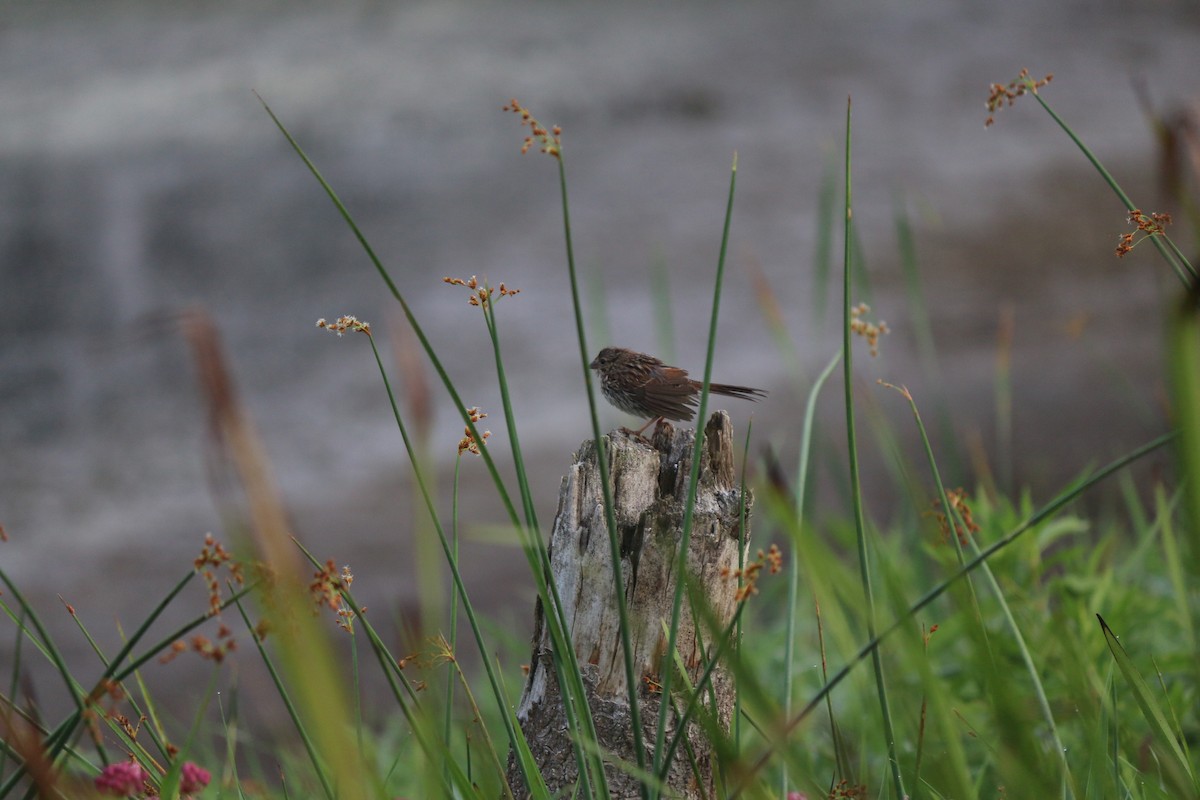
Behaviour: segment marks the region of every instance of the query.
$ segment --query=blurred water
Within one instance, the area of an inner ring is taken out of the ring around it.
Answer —
[[[535,464],[544,525],[571,450],[589,435],[567,290],[556,174],[550,159],[518,153],[522,130],[500,106],[515,94],[547,123],[564,125],[578,264],[605,287],[613,344],[657,350],[648,274],[660,261],[669,269],[679,364],[700,371],[731,156],[739,152],[738,191],[715,377],[773,391],[756,412],[756,436],[793,449],[801,394],[788,383],[754,300],[747,264],[758,264],[772,284],[808,367],[824,363],[837,345],[834,321],[815,322],[812,271],[818,185],[842,137],[846,97],[854,96],[855,205],[879,312],[896,330],[880,362],[860,363],[863,375],[906,382],[921,398],[953,405],[965,443],[990,443],[998,308],[1014,313],[1015,454],[1020,477],[1043,481],[1162,429],[1156,398],[1160,306],[1173,287],[1147,248],[1118,264],[1111,254],[1125,215],[1064,135],[1029,101],[1000,113],[996,129],[983,130],[987,84],[1011,79],[1021,67],[1056,76],[1046,96],[1137,197],[1155,198],[1153,139],[1134,102],[1130,76],[1145,76],[1162,107],[1196,96],[1200,22],[1194,3],[851,3],[720,4],[355,2],[324,9],[269,2],[172,6],[136,2],[15,4],[6,9],[0,36],[0,519],[11,537],[0,558],[43,609],[62,591],[79,607],[130,621],[185,571],[205,532],[220,527],[206,484],[204,410],[187,352],[169,319],[197,305],[219,321],[242,393],[264,438],[301,534],[319,553],[358,565],[363,596],[389,610],[411,607],[414,595],[406,535],[414,515],[400,443],[364,341],[337,341],[313,328],[314,319],[352,313],[373,323],[384,346],[400,321],[366,257],[251,93],[265,97],[335,186],[440,347],[467,403],[487,409],[497,454],[507,446],[481,318],[441,277],[479,274],[524,290],[499,308],[523,445]],[[892,224],[898,196],[911,211],[946,378],[936,384],[917,364]],[[467,557],[479,593],[511,601],[523,620],[528,596],[514,551],[478,545]],[[439,392],[432,450],[450,465],[461,426]],[[468,517],[496,521],[480,486]],[[1082,340],[1066,335],[1068,320],[1092,321]],[[741,425],[752,408],[732,408]]]

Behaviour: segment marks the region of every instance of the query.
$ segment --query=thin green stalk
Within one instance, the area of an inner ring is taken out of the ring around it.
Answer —
[[[459,487],[460,471],[462,460],[460,452],[456,458],[453,478],[451,508],[451,529],[453,557],[457,564],[459,556]],[[448,664],[444,706],[443,736],[448,760],[451,749],[451,736],[454,696],[454,664]],[[451,598],[451,609],[449,634],[451,651],[457,654],[457,631],[458,597],[455,593]],[[444,773],[449,773],[449,763],[444,765]]]
[[[548,551],[540,534],[527,472],[520,448],[506,375],[501,354],[494,302],[486,302],[483,307],[487,328],[492,345],[506,423],[511,444],[520,493],[527,522],[526,547],[536,553],[537,561],[530,564],[538,579],[539,591],[555,645],[555,652],[563,656],[555,659],[555,667],[560,686],[566,686],[569,679],[574,689],[564,693],[564,709],[570,730],[582,730],[585,736],[594,741],[597,737],[589,708],[580,713],[578,706],[586,706],[585,691],[569,628],[564,622],[563,605],[557,584],[551,577],[552,570]],[[582,771],[584,752],[577,750],[582,780],[589,782],[587,774]],[[603,764],[597,759],[593,765],[593,772],[603,772]]]
[[[133,712],[131,718],[138,719],[145,718],[149,723],[146,727],[147,735],[163,757],[170,757],[164,744],[166,735],[153,703],[147,701],[145,711],[127,688],[123,690]],[[105,654],[73,607],[68,606],[70,615],[76,626],[91,648],[93,653],[106,670],[112,663]],[[149,700],[149,694],[138,670],[133,674],[145,700]],[[108,764],[109,760],[102,742],[97,742],[98,755],[103,763]],[[123,631],[118,621],[118,634],[123,636]]]
[[[667,745],[663,762],[665,766],[661,772],[657,773],[661,782],[666,783],[667,772],[679,745],[686,741],[686,732],[693,716],[700,705],[701,693],[711,686],[711,677],[729,649],[737,650],[736,645],[731,648],[731,642],[737,642],[735,631],[739,628],[748,598],[744,598],[738,604],[733,617],[724,629],[720,631],[715,641],[716,646],[695,684],[694,691],[690,692],[682,715],[677,714],[678,721],[671,739]],[[740,713],[740,691],[739,700],[736,713]]]
[[[361,684],[358,645],[358,639],[356,634],[352,629],[349,633],[350,637],[350,646],[352,665],[355,711],[354,717],[357,746],[360,753],[366,753],[364,737],[364,723],[362,709],[362,688]]]
[[[504,416],[512,452],[519,490],[528,529],[535,532],[539,530],[532,494],[519,442],[515,418],[501,352],[497,321],[495,315],[495,298],[484,304],[484,315],[488,332],[492,345]]]
[[[408,303],[339,197],[298,143],[266,103],[259,97],[260,102],[287,141],[320,185],[354,235],[392,295],[400,305],[403,312],[466,426],[476,441],[482,441],[480,434],[459,394]],[[520,520],[508,491],[490,454],[486,448],[481,448],[481,456],[490,473],[504,508],[514,527],[520,527]]]
[[[221,696],[217,697],[218,710],[221,721],[221,732],[224,743],[224,769],[219,786],[237,786],[237,798],[245,798],[241,788],[241,780],[238,773],[236,757],[239,731],[239,718],[237,686],[235,682],[230,693],[230,710],[226,711],[224,702]]]
[[[861,579],[865,598],[865,610],[868,639],[876,639],[875,604],[871,579],[865,521],[859,473],[854,409],[851,337],[851,276],[852,222],[851,147],[851,105],[848,98],[847,108],[845,154],[845,198],[843,280],[843,371],[847,436],[851,492]],[[896,800],[906,797],[899,765],[882,660],[877,648],[871,651],[872,662]]]
[[[927,432],[914,400],[907,388],[883,382],[883,386],[893,389],[903,396],[909,403],[925,450],[925,455],[938,491],[938,498],[945,513],[949,539],[955,550],[956,558],[960,567],[966,562],[961,539],[957,532],[962,531],[978,553],[978,546],[969,535],[969,531],[956,506],[951,503],[944,487],[932,450]],[[972,611],[976,620],[987,651],[989,661],[993,661],[993,656],[976,590],[971,576],[967,576],[966,581]],[[985,564],[982,569],[990,574],[990,568]],[[999,590],[993,579],[994,589]]]
[[[1048,728],[1063,769],[1064,788],[1071,797],[1075,796],[1074,784],[1067,756],[1067,750],[1062,741],[1044,686],[1024,637],[999,584],[988,564],[982,563],[981,570],[997,601],[1029,677],[1037,699],[1040,710]],[[913,414],[942,506],[946,514],[950,537],[956,547],[960,564],[965,563],[957,531],[963,530],[974,555],[979,555],[979,547],[966,525],[957,507],[951,504],[941,478],[927,433],[914,399],[907,389],[900,388],[900,392],[908,401]],[[987,640],[986,630],[982,624],[982,616],[971,578],[966,576],[974,611],[981,624],[980,629],[986,644]],[[988,651],[991,656],[990,645]]]
[[[390,651],[366,616],[356,614],[355,620],[357,624],[361,624],[373,649],[377,650],[384,663],[383,668],[388,677],[398,677],[410,701],[415,705],[420,706],[416,688],[407,677],[397,659]],[[351,591],[343,586],[338,590],[346,608],[354,609],[361,608],[357,603]],[[297,541],[296,546],[311,565],[318,568],[322,566],[313,554],[302,544]],[[398,703],[404,705],[406,701],[393,684],[392,688]]]
[[[417,694],[417,690],[404,672],[397,659],[390,651],[373,625],[364,615],[356,615],[355,624],[361,625],[373,650],[394,697],[419,744],[431,763],[440,755],[443,764],[450,766],[444,773],[443,782],[446,786],[457,785],[462,792],[471,785],[458,766],[448,756],[446,745],[440,753],[432,746],[437,737],[431,738],[422,734],[424,719],[419,712],[423,711]],[[361,608],[349,588],[342,586],[338,590],[345,607],[352,609]],[[298,548],[311,565],[320,568],[321,564],[307,548],[296,542]],[[402,686],[408,697],[407,702],[400,690]],[[506,797],[512,798],[511,792],[505,787]]]
[[[1178,434],[1171,432],[1162,435],[1117,459],[1091,475],[1070,485],[1009,533],[984,549],[955,573],[928,591],[887,628],[864,645],[813,697],[794,717],[787,721],[777,738],[770,740],[758,758],[738,776],[738,781],[729,797],[736,797],[750,785],[750,780],[768,764],[775,750],[850,673],[854,668],[869,656],[891,635],[904,626],[919,612],[931,604],[957,582],[1027,532],[1051,517],[1101,481],[1173,441]]]
[[[1033,81],[1029,80],[1030,93],[1076,145],[1130,212],[1138,209],[1114,178],[1094,154],[1043,98],[1033,85]],[[1172,267],[1186,288],[1198,277],[1196,271],[1172,240],[1164,234],[1148,236],[1164,260]]]
[[[124,669],[119,669],[119,665],[125,658],[166,606],[196,573],[190,572],[152,612],[150,616],[124,645],[105,671],[97,685],[110,678],[119,684],[173,643],[211,618],[208,612],[195,618],[178,628],[139,657],[132,659]],[[44,742],[46,753],[51,760],[55,760],[60,752],[68,748],[67,741],[77,729],[82,718],[82,712],[78,707],[46,737]],[[0,786],[0,797],[6,797],[26,773],[28,766],[22,762]],[[227,608],[238,599],[254,589],[259,584],[255,583],[240,591],[222,604],[221,609]],[[29,640],[45,654],[44,644],[34,639]]]
[[[286,139],[305,166],[320,185],[352,232],[374,267],[401,308],[432,365],[460,416],[475,441],[482,441],[481,436],[454,384],[425,333],[408,302],[379,259],[347,208],[329,183],[319,171],[316,166],[267,104],[259,97],[265,111]],[[518,517],[515,507],[490,453],[485,447],[480,447],[480,455],[486,465],[498,494],[514,528],[524,530]],[[482,643],[481,634],[474,618],[474,613],[466,596],[466,589],[457,573],[456,567],[451,567],[451,572],[455,574],[456,589],[463,597],[463,606],[466,611],[477,645]],[[562,680],[559,685],[568,686],[578,697],[582,697],[582,678],[578,674],[578,664],[573,660],[568,660],[571,669],[570,681]],[[422,482],[421,493],[425,500],[426,506],[438,529],[438,536],[445,552],[447,548],[444,532],[440,528],[428,488]],[[550,631],[556,639],[556,646],[562,647],[562,632],[554,622],[560,613],[560,605],[558,614],[547,614],[547,619],[551,621]],[[485,657],[485,669],[491,682],[493,695],[499,704],[498,683],[489,662]],[[515,743],[514,727],[510,718],[510,712],[502,712],[505,730],[509,735],[510,746]],[[402,434],[410,460],[417,470],[413,446],[409,442],[407,433],[402,430]],[[387,385],[388,395],[398,423],[400,414],[390,385]],[[594,731],[586,704],[582,704],[584,721],[594,736]],[[540,576],[541,569],[534,569],[535,578],[539,583],[539,590],[544,589],[544,577]],[[574,712],[569,705],[565,705],[569,720]],[[533,530],[531,535],[540,541],[540,535]],[[382,362],[379,362],[380,373],[384,373]],[[552,594],[541,594],[551,600]],[[376,352],[377,363],[380,358]],[[486,656],[486,650],[480,649]],[[585,774],[581,768],[581,775]]]
[[[808,395],[802,425],[802,436],[798,462],[798,476],[796,481],[794,515],[795,519],[795,530],[799,532],[803,530],[804,507],[808,486],[808,476],[816,402],[821,390],[841,358],[838,352],[818,376]],[[792,709],[795,662],[796,618],[798,595],[800,550],[798,541],[794,539],[788,577],[783,686],[785,718],[790,718]],[[789,772],[785,763],[781,771],[780,797],[786,797],[789,788]]]
[[[413,469],[413,474],[431,517],[445,556],[450,568],[454,584],[463,604],[463,608],[476,641],[477,648],[483,657],[485,669],[496,700],[500,702],[502,697],[498,678],[487,655],[489,651],[486,645],[465,585],[439,517],[422,470],[414,456],[413,445],[403,420],[379,352],[373,337],[368,336],[373,354],[408,455]],[[503,712],[501,716],[510,744],[515,746],[516,737],[512,720]],[[481,454],[486,452],[486,446],[480,446]]]
[[[739,491],[738,583],[740,591],[744,583],[745,558],[747,542],[746,485],[745,475],[752,422],[747,427],[747,432],[744,443],[740,486]],[[735,698],[733,714],[733,736],[735,749],[740,755],[741,749],[741,695],[735,684]],[[744,629],[739,616],[734,633],[734,650],[740,657],[744,633]],[[693,624],[699,634],[700,628],[693,611]]]
[[[461,576],[456,558],[448,543],[440,518],[437,514],[423,471],[415,459],[411,441],[401,415],[388,377],[373,337],[368,337],[393,413],[412,464],[417,484],[425,503],[452,574],[454,584],[481,654],[485,656],[485,669],[493,690],[493,696],[500,708],[502,720],[509,738],[510,746],[516,748],[519,735],[513,719],[500,691],[499,679],[491,664],[474,611]],[[530,556],[530,565],[544,603],[549,596],[545,583],[545,573]],[[556,659],[554,663],[560,686],[573,686],[561,669],[563,663],[575,663],[573,659]],[[556,635],[555,623],[559,615],[546,614],[556,649],[564,646],[561,631]],[[569,726],[573,729],[578,725],[574,716],[575,708],[569,699],[563,703]],[[579,678],[575,696],[582,697],[582,682]],[[586,781],[583,762],[579,761],[580,774]],[[487,455],[487,447],[482,445],[479,449],[481,455]],[[576,747],[576,759],[582,759],[582,750]],[[525,775],[527,783],[531,783],[533,776]],[[515,522],[519,531],[527,530]],[[533,548],[526,548],[527,555]]]
[[[670,706],[669,702],[672,673],[670,658],[676,648],[682,605],[682,600],[686,585],[687,559],[698,487],[701,457],[704,440],[703,432],[706,421],[721,295],[737,175],[737,156],[735,151],[732,165],[725,218],[718,260],[708,338],[705,371],[696,418],[697,424],[691,459],[688,493],[677,554],[675,572],[677,579],[673,600],[670,633],[660,674],[662,702],[660,704],[653,764],[655,774],[665,776],[670,767],[670,762],[661,760]]]
[[[513,758],[527,765],[524,769],[525,773],[530,774],[534,780],[529,785],[529,792],[527,800],[549,800],[551,795],[538,766],[535,762],[522,730],[518,727],[518,746],[513,752]],[[464,730],[465,754],[467,765],[467,775],[471,776],[472,760],[471,739],[469,731]],[[501,687],[504,694],[506,706],[511,708],[515,705],[512,701],[506,684],[502,682]],[[575,793],[577,797],[583,789],[577,786]],[[597,747],[594,743],[583,745]]]
[[[557,158],[566,253],[580,359],[588,403],[598,465],[614,581],[614,592],[616,600],[633,744],[637,766],[642,771],[646,769],[638,685],[638,677],[635,672],[629,620],[611,485],[607,448],[601,433],[591,372],[573,248],[564,160],[561,155]],[[643,783],[639,788],[643,800],[650,800],[650,791]],[[602,768],[598,770],[598,787],[606,787]],[[602,763],[597,753],[593,758]],[[586,716],[590,724],[591,715],[587,712]],[[593,732],[591,742],[597,742]],[[581,703],[586,696],[580,695]]]
[[[466,677],[453,653],[446,653],[450,657],[447,662],[453,674],[457,674],[458,679],[462,686],[463,693],[477,723],[487,752],[491,757],[492,766],[503,781],[505,769],[500,760],[499,754],[487,726],[483,721],[483,717]],[[512,798],[511,790],[506,788],[505,793],[507,797]],[[449,761],[449,752],[445,756]],[[445,640],[441,639],[442,644],[446,644]]]
[[[915,238],[904,200],[898,194],[896,200],[896,234],[904,277],[909,319],[916,340],[918,356],[926,376],[933,385],[941,385],[944,381],[921,277],[920,262],[916,248]],[[944,442],[953,443],[958,441],[953,419],[944,399],[939,402],[936,412],[937,427]],[[943,462],[949,455],[952,474],[961,474],[962,455],[957,448],[951,447],[943,455]]]
[[[243,605],[238,601],[237,609],[243,620],[264,665],[288,714],[294,728],[299,735],[313,769],[320,783],[325,797],[331,800],[335,797],[335,792],[317,749],[304,724],[271,657],[267,652],[250,619]]]
[[[25,636],[24,622],[27,616],[26,610],[22,608],[15,631],[15,640],[13,644],[13,656],[7,697],[16,699],[17,695],[22,663],[22,647]],[[8,748],[2,748],[0,752],[0,776],[7,772],[7,763],[9,752]],[[11,725],[7,724],[11,710],[6,705],[3,720],[6,724],[6,729],[11,729]]]
[[[724,765],[732,758],[723,758],[718,735],[724,733],[718,725],[719,714],[714,697],[712,706],[706,718],[701,718],[700,723],[713,747],[717,773],[716,778],[716,787],[719,792],[723,782]],[[700,800],[708,800],[709,796],[701,778],[700,770],[690,738],[686,734],[676,738],[683,743],[684,750],[694,781],[695,789],[700,793]],[[704,686],[693,687],[689,682],[686,665],[680,653],[676,651],[673,655],[673,661],[683,683],[683,693],[691,700],[697,700],[694,708],[700,708],[698,699],[705,690]],[[676,718],[680,718],[680,707],[675,697],[670,697],[671,709]],[[735,628],[740,629],[741,621],[739,621],[725,632],[732,637]],[[694,613],[693,622],[699,631],[700,624]],[[733,646],[735,654],[739,650],[736,642]],[[707,690],[712,693],[712,686],[710,681]]]
[[[64,659],[37,614],[5,571],[0,568],[0,580],[7,588],[21,610],[22,619],[31,622],[41,641],[30,638],[53,665],[63,680],[77,712],[82,712],[83,706],[81,697],[73,686],[73,681]],[[19,630],[29,632],[23,620],[18,626]],[[162,609],[161,605],[155,612],[160,613]]]

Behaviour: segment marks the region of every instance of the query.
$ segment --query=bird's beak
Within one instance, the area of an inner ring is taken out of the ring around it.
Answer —
[[[598,357],[597,357],[590,363],[589,368],[594,369],[598,369]]]

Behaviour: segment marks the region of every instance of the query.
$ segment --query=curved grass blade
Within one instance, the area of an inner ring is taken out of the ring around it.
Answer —
[[[981,569],[1001,609],[1002,614],[1028,674],[1040,708],[1062,765],[1064,784],[1070,797],[1076,794],[1065,747],[1060,736],[1045,688],[1025,639],[998,582],[988,564],[983,562]],[[883,384],[896,390],[909,402],[925,452],[928,465],[950,528],[950,540],[954,543],[960,566],[964,563],[963,549],[955,530],[969,531],[958,507],[950,501],[943,483],[924,424],[914,399],[907,388]],[[992,655],[973,581],[969,574],[966,578],[973,610],[990,659]],[[966,538],[975,554],[979,553],[978,543],[968,533]]]
[[[1200,797],[1200,786],[1189,762],[1156,699],[1153,692],[1141,675],[1117,637],[1100,614],[1096,614],[1109,649],[1119,669],[1129,683],[1135,700],[1150,727],[1151,733],[1158,746],[1156,750],[1165,769],[1165,773],[1173,782],[1178,790],[1191,797]]]
[[[465,424],[475,441],[483,441],[480,433],[454,385],[408,303],[339,197],[298,143],[262,98],[258,97],[265,110],[293,149],[320,185],[359,242],[371,262],[402,310]],[[457,569],[452,565],[451,570],[475,637],[479,645],[494,698],[500,703],[499,685],[482,642],[481,636]],[[514,528],[525,531],[493,459],[486,448],[481,448],[480,453]],[[553,593],[546,593],[542,571],[548,569],[548,561],[533,572],[539,584],[539,592],[559,613],[546,615],[560,653],[571,654],[573,650],[562,645],[565,632],[561,624],[561,604],[553,606]],[[560,674],[560,684],[582,698],[582,681],[576,660],[569,656],[561,660],[571,668],[566,681]],[[434,519],[444,551],[449,549],[426,486],[422,493],[431,515]],[[590,720],[590,710],[583,702],[583,723],[594,737],[594,728]],[[510,745],[515,745],[515,735],[508,718],[503,719]],[[417,467],[406,431],[402,428],[402,433],[411,462]],[[388,385],[388,395],[398,422],[400,417],[393,393]],[[574,706],[566,704],[568,719],[574,712]],[[540,543],[540,536],[532,531],[532,537]],[[576,747],[577,758],[582,758],[582,751]],[[580,766],[581,775],[588,775]],[[601,782],[604,773],[599,769]]]

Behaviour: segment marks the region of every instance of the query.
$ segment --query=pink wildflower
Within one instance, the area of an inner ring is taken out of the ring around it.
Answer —
[[[211,773],[193,762],[184,762],[181,772],[180,792],[185,795],[202,791],[211,782]]]
[[[100,775],[95,778],[94,782],[97,789],[106,794],[124,797],[142,792],[148,776],[144,769],[137,763],[130,761],[107,765]]]

